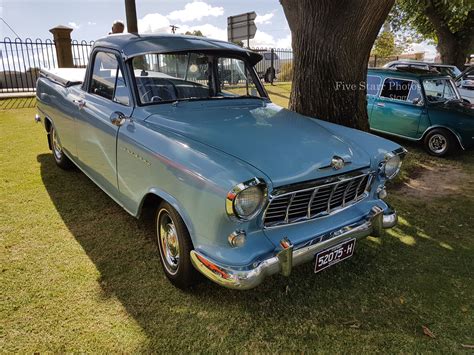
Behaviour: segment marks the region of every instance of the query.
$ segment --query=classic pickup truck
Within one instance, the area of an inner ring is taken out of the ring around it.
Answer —
[[[146,212],[153,211],[158,254],[166,276],[176,287],[187,288],[200,279],[199,272],[220,285],[237,289],[249,289],[261,283],[266,276],[279,273],[289,275],[293,267],[313,260],[316,273],[353,255],[357,240],[370,235],[379,236],[382,230],[396,225],[397,214],[385,201],[385,182],[397,174],[406,151],[397,144],[370,134],[301,115],[272,104],[254,69],[262,55],[229,43],[205,38],[173,35],[110,35],[95,42],[87,69],[62,69],[43,72],[37,83],[38,114],[35,119],[44,123],[52,156],[59,167],[66,169],[74,164],[129,213],[138,218]]]

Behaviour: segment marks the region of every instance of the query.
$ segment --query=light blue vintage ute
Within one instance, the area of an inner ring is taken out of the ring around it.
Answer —
[[[200,279],[198,271],[220,285],[237,289],[248,289],[259,285],[265,277],[278,273],[289,275],[295,265],[313,261],[315,273],[353,255],[357,239],[370,235],[378,236],[382,229],[394,226],[397,220],[396,212],[383,200],[386,195],[384,184],[398,173],[405,150],[397,144],[373,135],[291,112],[271,102],[253,67],[262,57],[258,54],[226,42],[195,37],[171,35],[123,35],[110,35],[95,42],[87,69],[62,69],[43,72],[37,84],[38,113],[35,120],[44,122],[50,147],[57,165],[65,169],[74,164],[129,213],[138,218],[146,212],[153,212],[156,237],[161,262],[166,275],[174,285],[185,289]]]

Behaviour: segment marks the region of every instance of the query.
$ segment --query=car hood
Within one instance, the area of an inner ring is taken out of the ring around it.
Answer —
[[[270,103],[254,99],[204,101],[180,102],[174,105],[160,105],[150,106],[146,109],[150,115],[144,123],[152,128],[170,130],[236,157],[258,169],[272,180],[274,186],[279,186],[316,179],[370,166],[370,156],[360,146],[353,143],[348,138],[336,135],[331,131],[319,124],[317,120],[303,116]],[[350,163],[340,170],[333,169],[330,165],[333,156],[338,156]]]

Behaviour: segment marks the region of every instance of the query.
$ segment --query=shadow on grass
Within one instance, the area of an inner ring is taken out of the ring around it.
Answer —
[[[36,105],[36,98],[37,97],[34,96],[30,97],[20,97],[16,98],[0,99],[0,110],[16,109],[23,108],[34,108]]]
[[[414,233],[415,242],[410,245],[388,235],[381,239],[364,241],[358,244],[355,257],[316,276],[312,273],[313,265],[309,264],[296,268],[290,278],[275,276],[268,279],[258,288],[244,292],[226,290],[206,281],[187,293],[176,289],[167,281],[161,270],[156,246],[152,241],[152,234],[147,225],[136,220],[125,212],[78,170],[65,172],[56,167],[50,154],[38,155],[43,183],[61,218],[100,272],[99,282],[106,298],[113,297],[118,299],[143,330],[149,340],[143,351],[187,349],[197,351],[212,351],[237,349],[274,350],[331,349],[332,342],[340,342],[337,350],[349,349],[350,338],[359,339],[364,333],[367,337],[364,349],[374,349],[385,344],[384,336],[369,340],[372,330],[410,338],[420,337],[420,325],[430,318],[430,303],[422,304],[425,298],[434,298],[443,304],[457,293],[443,277],[451,278],[456,269],[447,269],[447,275],[441,277],[437,271],[440,261],[445,265],[457,262],[453,251],[441,248],[429,238],[420,238]],[[399,226],[399,233],[413,233],[417,220],[410,220]],[[400,304],[400,297],[413,300],[413,304]],[[424,274],[421,281],[417,274],[420,264]],[[351,332],[338,340],[342,332]],[[450,318],[449,311],[441,317]],[[438,298],[439,289],[445,293]]]

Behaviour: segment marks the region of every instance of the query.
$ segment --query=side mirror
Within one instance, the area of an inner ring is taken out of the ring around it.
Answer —
[[[412,103],[417,106],[423,106],[423,104],[424,104],[422,99],[420,98],[416,98],[412,100]]]

